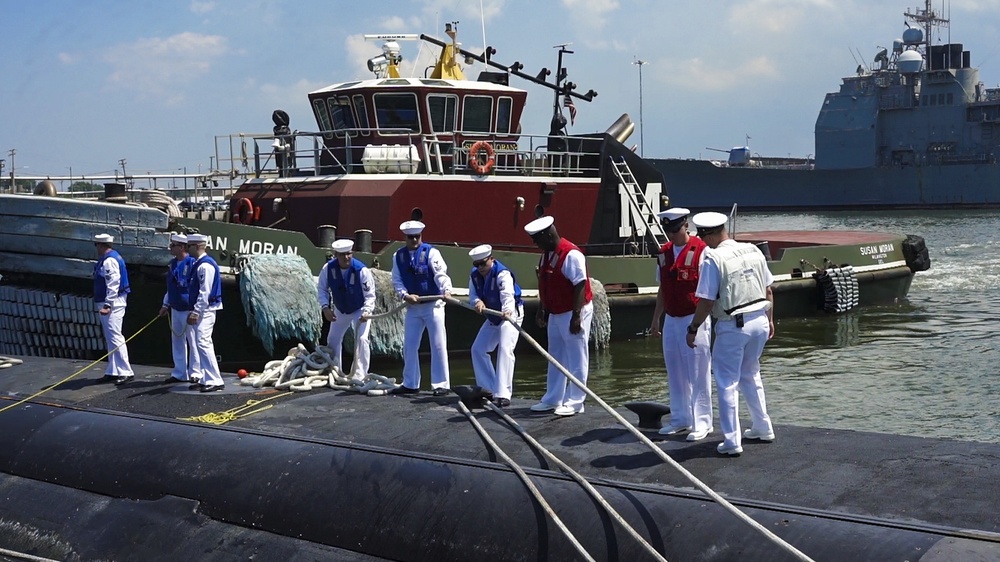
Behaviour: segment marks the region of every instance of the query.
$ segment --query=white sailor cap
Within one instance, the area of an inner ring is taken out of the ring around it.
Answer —
[[[526,232],[529,236],[533,236],[551,227],[554,223],[554,218],[550,216],[543,216],[528,223],[524,228]]]
[[[114,238],[112,235],[105,233],[95,235],[93,239],[94,243],[111,244],[114,242]]]
[[[693,216],[691,221],[698,230],[699,234],[706,233],[711,233],[722,228],[728,220],[727,215],[717,212],[701,212]]]
[[[207,243],[208,239],[207,235],[197,234],[190,234],[186,236],[187,240],[187,244],[202,244]]]
[[[657,217],[668,222],[664,225],[668,231],[678,228],[685,222],[690,214],[690,210],[685,208],[675,207],[661,212],[657,213]]]
[[[492,248],[489,244],[485,244],[475,247],[468,253],[473,262],[475,262],[486,259],[492,255]]]
[[[425,224],[419,221],[415,220],[410,220],[404,222],[400,224],[400,229],[404,234],[409,236],[414,235],[420,235],[425,227]]]
[[[335,253],[339,253],[344,254],[352,252],[354,244],[353,240],[347,239],[339,239],[332,243],[332,248]]]
[[[170,241],[183,244],[187,243],[188,239],[186,235],[174,233],[170,237]]]

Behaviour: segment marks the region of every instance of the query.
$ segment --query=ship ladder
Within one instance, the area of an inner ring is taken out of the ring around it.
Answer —
[[[667,236],[658,218],[652,201],[647,198],[644,189],[635,180],[633,173],[624,158],[618,161],[611,157],[613,171],[625,189],[632,210],[642,217],[646,231],[656,244],[657,249],[667,242]]]

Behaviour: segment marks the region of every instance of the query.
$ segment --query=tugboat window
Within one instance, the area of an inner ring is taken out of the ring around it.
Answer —
[[[375,94],[374,100],[377,124],[377,128],[408,129],[415,131],[420,131],[417,107],[417,100],[415,95],[411,93],[403,94]]]
[[[332,97],[328,99],[328,104],[330,112],[331,123],[335,131],[342,131],[345,129],[351,129],[356,128],[354,117],[350,104],[349,98],[345,97]]]
[[[431,121],[431,128],[433,132],[454,132],[456,124],[458,99],[455,95],[429,95],[427,99],[429,113]]]
[[[352,97],[357,119],[357,121],[359,128],[366,129],[370,127],[369,122],[366,103],[363,95],[357,94]],[[369,134],[366,130],[363,135],[367,136]]]
[[[497,117],[496,132],[499,134],[506,134],[510,132],[511,128],[511,118],[512,98],[507,97],[503,97],[498,99]]]
[[[462,130],[466,132],[478,132],[487,133],[491,132],[492,110],[493,98],[486,96],[466,96],[464,99]]]
[[[332,128],[329,114],[325,105],[322,100],[313,100],[313,107],[318,123],[319,123],[325,138],[332,139],[334,135],[330,132]]]

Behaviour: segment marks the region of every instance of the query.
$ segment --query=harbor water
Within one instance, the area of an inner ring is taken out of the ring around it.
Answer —
[[[907,301],[891,305],[861,308],[844,314],[780,320],[762,358],[762,372],[769,411],[779,433],[783,424],[991,442],[1000,442],[1000,352],[993,308],[1000,302],[1000,253],[996,249],[1000,216],[990,211],[878,212],[740,215],[736,231],[796,229],[840,229],[893,231],[924,236],[931,254],[932,268],[916,275]],[[590,388],[615,407],[631,400],[667,400],[666,375],[658,340],[637,335],[632,341],[613,341],[610,350],[591,353]],[[538,353],[526,348],[518,353],[514,382],[514,397],[536,399],[544,392],[546,360]],[[450,364],[453,384],[473,384],[469,355],[453,354]],[[378,371],[400,377],[401,366],[385,366]],[[593,403],[584,415],[602,415]],[[747,422],[745,406],[741,401],[741,417]]]

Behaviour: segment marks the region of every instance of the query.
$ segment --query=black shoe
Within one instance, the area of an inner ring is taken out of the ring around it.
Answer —
[[[401,385],[392,389],[389,394],[419,394],[419,389],[414,389],[406,387]]]
[[[494,401],[495,406],[499,408],[505,408],[510,406],[510,400],[506,398],[496,398]]]
[[[200,392],[204,393],[220,391],[224,390],[225,384],[220,384],[218,385],[205,385],[201,387]]]
[[[165,378],[162,382],[162,384],[173,384],[177,383],[188,382],[180,379],[178,379],[170,375]]]
[[[114,379],[114,384],[120,386],[128,383],[134,380],[134,376],[119,376]]]
[[[101,383],[107,383],[116,382],[118,378],[117,376],[105,374],[99,381]]]
[[[432,395],[437,397],[444,396],[450,393],[450,389],[441,387],[443,388],[435,388],[432,393]]]
[[[187,389],[193,391],[202,389],[205,386],[200,383],[201,382],[196,382],[192,384],[190,384]]]

